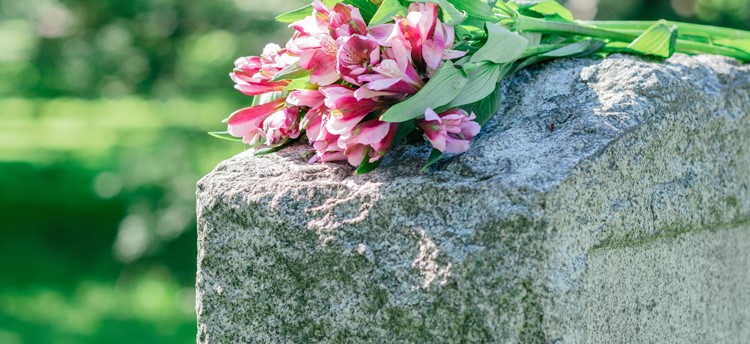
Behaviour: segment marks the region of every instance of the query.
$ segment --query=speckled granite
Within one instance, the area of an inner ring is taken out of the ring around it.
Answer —
[[[557,61],[523,72],[505,83],[504,108],[473,142],[470,152],[445,160],[427,174],[417,173],[429,150],[424,144],[407,145],[390,154],[378,171],[357,177],[343,164],[309,165],[304,162],[305,150],[301,145],[264,158],[241,154],[224,162],[198,184],[199,239],[197,287],[198,343],[688,343],[747,343],[750,331],[750,68],[721,57],[679,55],[661,64],[626,56]]]

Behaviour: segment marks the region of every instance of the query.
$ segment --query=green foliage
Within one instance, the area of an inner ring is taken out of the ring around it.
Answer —
[[[420,171],[421,173],[425,173],[430,167],[436,163],[442,158],[443,154],[440,150],[434,149],[433,149],[430,154],[426,163],[421,169]]]
[[[272,80],[273,81],[290,80],[302,78],[307,76],[309,77],[310,72],[301,67],[299,62],[296,62],[286,67],[277,73]]]
[[[425,2],[434,3],[438,5],[441,10],[442,14],[442,18],[443,22],[449,25],[457,25],[462,23],[467,17],[466,12],[458,10],[452,3],[447,0],[408,0],[411,2]]]
[[[528,10],[536,13],[541,15],[550,20],[573,21],[574,19],[573,14],[566,8],[556,1],[550,0],[531,6]]]
[[[502,104],[502,94],[501,90],[498,86],[492,93],[483,99],[477,102],[463,106],[462,107],[466,112],[473,113],[476,115],[476,122],[482,126],[483,126],[496,114],[497,114]]]
[[[496,88],[499,81],[504,77],[510,66],[509,64],[498,64],[490,62],[484,62],[469,72],[468,81],[466,85],[455,99],[450,104],[451,107],[456,107],[477,102],[490,95]]]
[[[400,15],[405,15],[407,11],[407,8],[401,4],[400,0],[383,0],[377,11],[369,23],[369,26],[374,26],[382,24],[391,21],[393,16]]]
[[[205,133],[207,128],[216,128],[221,119],[243,104],[216,98],[147,100],[136,98],[105,100],[0,98],[0,191],[0,208],[4,210],[0,222],[0,249],[6,259],[0,260],[4,283],[0,283],[0,343],[182,343],[194,340],[195,332],[194,296],[195,258],[195,183],[221,160],[243,150],[242,146],[214,139]],[[135,246],[127,243],[134,238],[143,239]]]
[[[275,17],[276,21],[283,23],[290,23],[304,19],[306,17],[311,15],[313,11],[313,7],[311,5],[307,5],[300,8],[290,11],[284,13]]]
[[[652,55],[667,58],[673,55],[675,51],[677,38],[677,26],[669,25],[664,21],[659,21],[645,31],[631,43],[626,47],[634,52],[646,55]]]
[[[512,62],[519,58],[528,44],[527,40],[516,33],[508,30],[496,24],[488,23],[486,24],[488,36],[487,42],[471,57],[471,62],[477,62],[488,61],[496,63],[505,63]]]
[[[466,84],[468,79],[465,73],[461,70],[454,67],[453,63],[446,61],[438,70],[435,74],[419,92],[406,100],[395,105],[388,109],[380,118],[382,121],[393,122],[402,122],[423,116],[427,108],[436,108],[448,104],[456,97]]]

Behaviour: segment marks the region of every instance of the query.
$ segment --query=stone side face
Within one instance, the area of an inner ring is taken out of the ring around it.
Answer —
[[[470,152],[447,160],[425,175],[416,173],[430,150],[424,145],[406,145],[388,155],[381,168],[366,176],[353,176],[351,168],[339,164],[307,165],[303,146],[262,158],[243,153],[221,164],[198,184],[199,242],[197,297],[198,343],[273,342],[377,342],[400,343],[447,342],[572,343],[633,342],[743,342],[750,337],[750,111],[750,68],[725,58],[677,56],[660,65],[621,55],[602,60],[563,60],[521,73],[504,84],[505,107],[474,141]]]

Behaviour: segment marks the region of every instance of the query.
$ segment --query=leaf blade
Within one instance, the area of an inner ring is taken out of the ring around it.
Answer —
[[[666,58],[670,57],[674,54],[678,35],[677,32],[677,26],[668,26],[666,22],[662,20],[656,23],[650,27],[639,36],[631,43],[627,47],[627,48],[644,55],[651,55]]]
[[[531,6],[529,10],[548,18],[551,17],[554,19],[556,17],[570,22],[574,21],[574,17],[570,10],[569,10],[562,5],[556,1],[550,0]]]
[[[522,55],[528,43],[526,39],[519,35],[495,24],[488,22],[486,24],[488,35],[488,41],[471,57],[471,62],[477,62],[488,61],[500,64],[512,62]]]
[[[292,23],[303,19],[308,16],[312,15],[313,9],[312,5],[306,5],[306,6],[290,11],[281,14],[275,17],[275,21],[282,23]]]
[[[439,161],[443,154],[442,152],[437,149],[433,149],[425,165],[420,169],[420,173],[426,173],[429,168],[430,167]]]
[[[290,80],[302,78],[306,76],[310,75],[310,72],[305,69],[301,67],[299,61],[291,64],[286,67],[280,71],[275,75],[271,81],[275,82],[285,80]]]
[[[369,23],[369,27],[379,25],[387,22],[397,15],[404,15],[407,11],[406,7],[402,6],[399,0],[384,0],[379,7],[377,11]]]
[[[511,65],[507,64],[483,63],[469,74],[468,81],[466,85],[455,99],[451,103],[450,107],[456,107],[477,102],[483,99],[492,93],[496,88],[499,81],[509,69]]]
[[[450,103],[458,94],[468,81],[468,78],[462,70],[455,68],[452,62],[446,61],[438,70],[435,74],[420,91],[411,97],[393,106],[384,113],[380,118],[381,121],[390,122],[404,122],[418,117],[424,115],[426,108],[436,108]]]

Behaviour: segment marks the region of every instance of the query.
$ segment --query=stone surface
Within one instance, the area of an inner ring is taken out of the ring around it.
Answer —
[[[503,85],[506,96],[501,114],[485,127],[466,154],[446,159],[425,175],[417,173],[429,151],[425,144],[406,145],[388,155],[382,166],[370,175],[354,176],[350,167],[340,164],[306,165],[304,147],[293,147],[273,156],[255,157],[244,153],[224,162],[198,184],[199,238],[197,289],[198,343],[308,343],[312,342],[445,343],[485,342],[498,343],[747,343],[750,330],[750,68],[726,58],[677,56],[661,64],[626,56],[553,62],[522,72]]]

